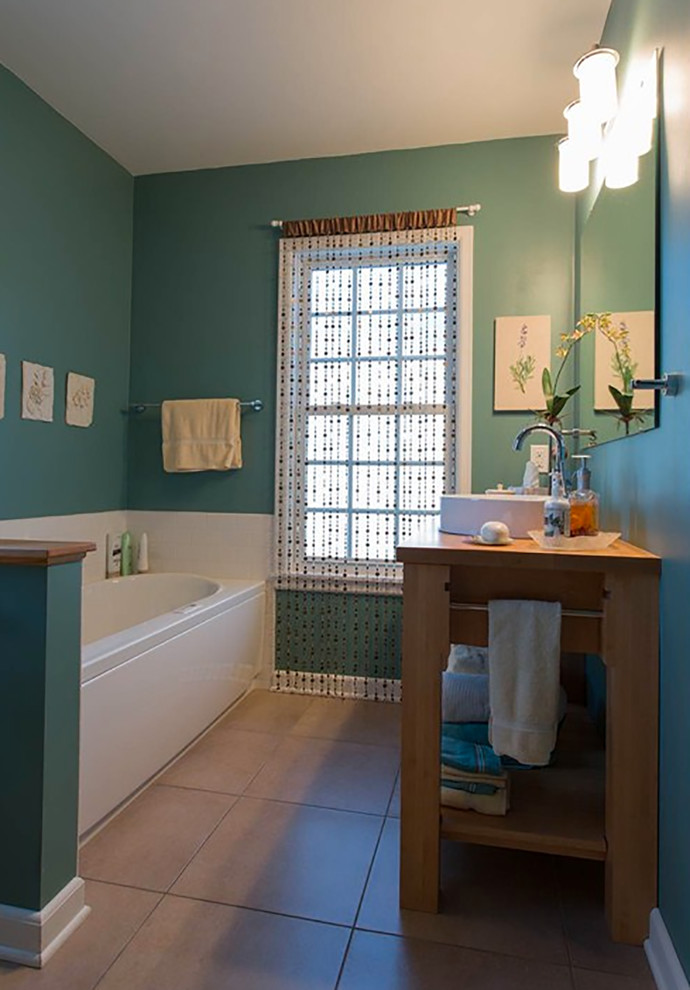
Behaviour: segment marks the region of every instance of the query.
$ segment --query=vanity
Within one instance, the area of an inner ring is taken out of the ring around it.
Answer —
[[[650,910],[657,904],[658,637],[658,587],[661,563],[657,556],[619,540],[606,550],[589,552],[543,550],[527,538],[505,546],[481,546],[433,528],[398,547],[397,559],[404,564],[403,607],[401,820],[400,907],[418,911],[438,912],[440,838],[595,860],[605,861],[605,910],[612,938],[617,941],[638,944],[647,936]],[[562,602],[561,651],[599,655],[605,664],[607,688],[606,747],[583,710],[570,710],[562,727],[554,766],[511,773],[511,808],[506,816],[490,816],[440,806],[440,742],[441,673],[446,667],[450,643],[488,644],[488,602],[493,599],[525,599]]]

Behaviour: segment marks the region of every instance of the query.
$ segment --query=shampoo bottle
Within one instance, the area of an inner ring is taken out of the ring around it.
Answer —
[[[124,531],[121,537],[121,572],[122,576],[132,575],[132,548],[131,535],[128,531]]]
[[[121,574],[121,538],[120,534],[107,534],[106,565],[106,577],[119,577]]]
[[[149,570],[148,543],[147,533],[143,532],[139,538],[137,554],[137,573],[147,573]]]
[[[570,537],[570,505],[568,500],[565,496],[564,486],[560,471],[554,469],[552,476],[551,496],[544,504],[544,537]]]

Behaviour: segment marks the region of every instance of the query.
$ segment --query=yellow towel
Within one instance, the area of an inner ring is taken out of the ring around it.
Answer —
[[[240,404],[238,399],[205,399],[201,400],[170,400],[162,403],[162,442],[163,464],[165,472],[189,472],[213,470],[225,470],[242,467],[242,458],[240,428]]]

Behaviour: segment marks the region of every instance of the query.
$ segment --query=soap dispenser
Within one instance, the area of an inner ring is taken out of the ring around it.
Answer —
[[[599,531],[599,496],[590,488],[591,478],[591,472],[588,465],[591,455],[579,454],[574,455],[574,459],[580,461],[576,473],[576,489],[569,495],[571,526],[571,536],[595,536]]]
[[[544,503],[544,526],[543,531],[545,537],[570,537],[570,503],[566,497],[563,479],[560,470],[554,469],[551,475],[552,481],[550,498]]]

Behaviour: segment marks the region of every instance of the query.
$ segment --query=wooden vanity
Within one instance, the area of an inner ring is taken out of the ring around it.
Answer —
[[[397,558],[404,563],[402,695],[401,848],[400,906],[404,908],[435,913],[439,906],[439,858],[440,838],[605,861],[607,920],[614,940],[639,944],[647,936],[650,910],[656,905],[657,879],[658,655],[658,586],[661,562],[657,556],[619,540],[607,550],[589,553],[543,550],[530,540],[516,540],[506,547],[486,547],[434,530],[398,547]],[[450,643],[487,644],[489,599],[524,599],[562,602],[562,651],[600,655],[606,667],[607,721],[605,749],[589,720],[571,712],[563,723],[555,766],[511,774],[511,809],[504,818],[440,807],[440,674],[446,666]]]

